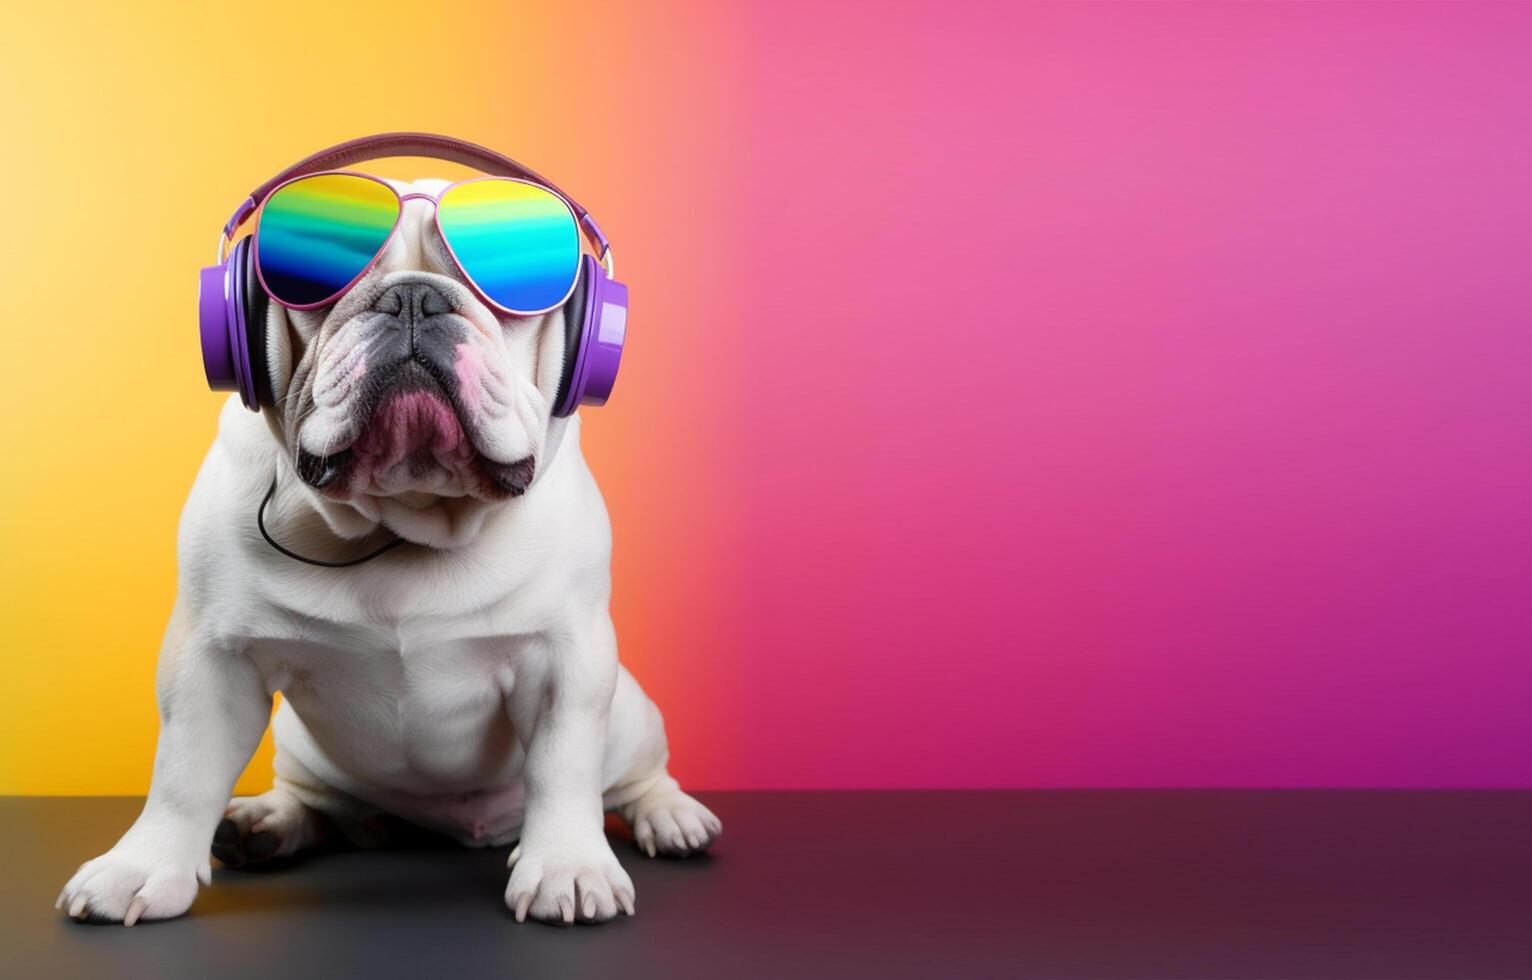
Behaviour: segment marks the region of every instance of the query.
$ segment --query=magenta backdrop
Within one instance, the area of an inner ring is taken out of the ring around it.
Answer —
[[[717,59],[736,89],[729,131],[713,134],[727,251],[709,257],[696,312],[716,338],[681,366],[677,408],[707,413],[692,459],[727,530],[678,547],[696,567],[695,626],[668,663],[644,667],[676,710],[678,769],[706,786],[1289,785],[1511,786],[1532,784],[1532,398],[1532,140],[1532,4],[997,4],[943,2],[881,4],[763,3]]]

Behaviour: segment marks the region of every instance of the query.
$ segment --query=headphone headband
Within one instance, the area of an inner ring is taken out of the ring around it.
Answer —
[[[224,228],[224,239],[230,238],[234,231],[277,186],[292,178],[339,168],[362,162],[396,156],[417,156],[441,159],[475,168],[489,175],[521,178],[547,187],[566,201],[580,220],[602,260],[607,260],[610,244],[588,211],[552,182],[514,160],[486,147],[463,140],[429,133],[398,132],[356,138],[316,152],[290,166],[255,189],[236,210]]]

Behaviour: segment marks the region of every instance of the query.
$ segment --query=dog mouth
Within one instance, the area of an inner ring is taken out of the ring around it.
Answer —
[[[303,482],[327,495],[341,500],[357,489],[431,489],[457,476],[456,488],[467,494],[493,500],[524,495],[536,470],[533,456],[506,463],[491,459],[478,450],[458,405],[427,367],[411,359],[373,388],[375,394],[361,413],[367,420],[350,446],[322,456],[298,447],[296,469]]]

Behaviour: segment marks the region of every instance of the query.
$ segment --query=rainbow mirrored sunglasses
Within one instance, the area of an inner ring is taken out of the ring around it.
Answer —
[[[254,265],[261,287],[277,303],[293,309],[313,309],[336,301],[374,267],[397,229],[405,201],[416,198],[434,201],[436,227],[454,263],[480,298],[503,314],[530,315],[550,311],[567,301],[578,279],[581,252],[577,219],[569,203],[552,189],[520,178],[497,176],[478,177],[451,184],[435,195],[421,193],[399,194],[389,183],[371,175],[348,171],[327,171],[292,178],[278,185],[261,203],[253,237]]]

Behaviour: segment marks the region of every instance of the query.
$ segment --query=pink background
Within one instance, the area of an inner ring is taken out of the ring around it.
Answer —
[[[946,1],[888,5],[763,4],[703,74],[725,89],[724,127],[705,134],[704,218],[674,202],[670,240],[701,219],[717,238],[682,258],[698,291],[675,323],[649,323],[635,277],[634,356],[667,376],[678,470],[607,484],[618,518],[621,599],[639,674],[670,714],[678,771],[700,785],[741,787],[1182,785],[1523,786],[1532,781],[1532,453],[1532,140],[1532,6],[1525,4],[989,4]],[[658,566],[671,595],[643,590]]]

